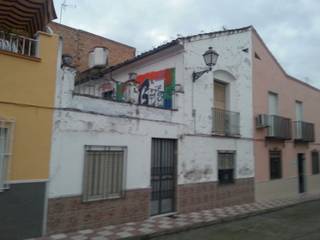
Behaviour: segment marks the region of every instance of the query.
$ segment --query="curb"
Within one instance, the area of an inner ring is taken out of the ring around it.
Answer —
[[[179,227],[174,228],[152,233],[148,234],[145,234],[137,236],[122,238],[124,240],[144,240],[151,239],[157,237],[168,235],[181,232],[188,231],[200,228],[231,222],[244,219],[255,216],[260,215],[266,214],[278,211],[283,209],[292,207],[308,202],[318,201],[320,199],[318,198],[314,198],[309,199],[306,199],[286,205],[282,206],[275,207],[268,209],[259,210],[249,213],[240,214],[235,216],[226,217],[219,219],[206,222],[201,222],[190,225]]]

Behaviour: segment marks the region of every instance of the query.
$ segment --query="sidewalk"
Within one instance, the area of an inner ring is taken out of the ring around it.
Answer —
[[[141,236],[145,239],[154,236],[158,236],[169,233],[177,232],[181,231],[233,220],[255,215],[276,210],[309,201],[320,199],[320,194],[314,195],[309,195],[305,194],[296,198],[273,200],[233,206],[229,207],[206,210],[184,214],[178,214],[170,217],[168,216],[157,217],[151,218],[141,222],[135,222],[116,225],[111,225],[96,229],[88,229],[70,233],[65,233],[57,234],[45,237],[39,238],[36,240],[64,240],[68,239],[75,240],[84,240],[88,239],[97,240],[132,239],[140,239]]]

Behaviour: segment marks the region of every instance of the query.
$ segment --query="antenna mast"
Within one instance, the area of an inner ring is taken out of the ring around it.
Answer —
[[[60,14],[60,21],[58,22],[62,23],[62,18],[63,12],[67,7],[71,7],[76,8],[76,5],[68,4],[67,5],[67,0],[64,0],[62,4],[61,3]]]

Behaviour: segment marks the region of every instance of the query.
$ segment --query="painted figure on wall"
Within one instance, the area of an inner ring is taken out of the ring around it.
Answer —
[[[170,109],[173,107],[173,100],[175,85],[175,68],[157,71],[149,72],[144,74],[138,75],[135,80],[129,80],[125,82],[116,82],[114,81],[106,82],[100,86],[103,91],[103,97],[107,99],[126,102],[163,108]]]
[[[173,108],[173,97],[175,85],[175,70],[173,67],[172,69],[168,69],[157,71],[147,73],[143,74],[137,76],[136,81],[139,85],[139,104],[149,105],[150,106],[161,107],[169,109]]]

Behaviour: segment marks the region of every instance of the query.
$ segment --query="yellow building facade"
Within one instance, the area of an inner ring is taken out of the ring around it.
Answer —
[[[13,120],[15,124],[13,136],[11,164],[9,176],[9,181],[20,182],[18,181],[44,180],[48,180],[50,150],[53,112],[58,52],[59,39],[57,35],[51,35],[40,32],[38,37],[39,49],[39,58],[28,58],[0,51],[0,117],[3,119]]]

